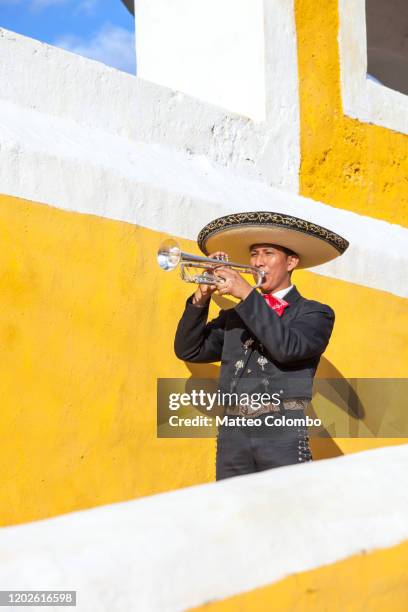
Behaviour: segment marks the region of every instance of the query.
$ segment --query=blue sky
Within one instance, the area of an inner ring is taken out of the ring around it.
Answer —
[[[114,67],[134,74],[136,70],[135,60],[134,19],[120,0],[0,0],[0,27],[2,27],[92,58]]]

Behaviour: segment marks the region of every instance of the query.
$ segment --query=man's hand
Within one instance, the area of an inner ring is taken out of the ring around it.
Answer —
[[[217,285],[218,291],[220,295],[229,294],[239,299],[243,300],[252,292],[253,288],[237,271],[227,267],[217,267],[213,275],[221,277],[220,281]]]
[[[217,285],[200,284],[197,289],[193,297],[192,301],[193,305],[200,306],[205,306],[210,299],[212,294],[218,289]],[[217,258],[227,260],[228,258],[227,254],[221,251],[217,251],[209,255],[209,258]],[[210,268],[208,269],[212,270],[215,268]]]

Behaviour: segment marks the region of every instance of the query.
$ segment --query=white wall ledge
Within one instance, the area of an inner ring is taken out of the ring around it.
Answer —
[[[296,104],[285,109],[280,98],[275,99],[282,109],[273,122],[258,123],[237,114],[160,85],[149,82],[106,66],[100,63],[0,28],[0,100],[28,109],[77,123],[82,126],[97,129],[134,140],[168,145],[180,150],[206,156],[212,161],[281,188],[296,192],[298,188],[299,140],[297,109],[297,97],[292,96]],[[282,130],[282,123],[286,117],[289,128]],[[29,67],[30,75],[28,80],[25,67]]]
[[[332,459],[281,468],[123,503],[111,505],[18,526],[0,529],[0,585],[2,589],[46,589],[77,590],[79,612],[122,612],[126,610],[174,612],[271,584],[287,576],[329,564],[354,555],[396,545],[408,538],[408,490],[404,485],[408,468],[408,445],[383,448]]]
[[[250,210],[272,210],[298,216],[332,229],[350,241],[350,247],[343,256],[313,270],[317,273],[407,297],[408,293],[405,276],[408,265],[408,254],[405,246],[408,241],[408,229],[341,209],[273,188],[224,166],[216,164],[204,155],[193,155],[164,145],[141,142],[82,126],[75,122],[43,114],[0,101],[0,193],[12,195],[74,212],[92,214],[140,225],[157,231],[195,240],[200,229],[213,218],[229,213]]]

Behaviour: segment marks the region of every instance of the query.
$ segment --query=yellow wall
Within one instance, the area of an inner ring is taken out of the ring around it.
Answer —
[[[193,289],[178,279],[177,273],[165,273],[156,268],[155,255],[163,234],[117,221],[70,212],[6,196],[0,196],[0,287],[2,303],[0,314],[1,386],[1,427],[0,466],[2,477],[2,494],[0,498],[0,525],[8,525],[213,480],[215,472],[215,440],[156,439],[156,378],[161,377],[217,376],[217,366],[186,366],[173,355],[173,335],[184,301]],[[404,376],[408,349],[406,300],[386,294],[388,311],[393,315],[386,318],[376,306],[383,293],[305,272],[297,273],[296,284],[305,295],[331,304],[337,313],[336,329],[319,373],[323,376]],[[361,441],[343,440],[312,441],[318,456],[330,456],[383,443],[367,439]],[[183,248],[190,252],[197,249],[192,242],[182,241]],[[350,310],[350,294],[355,306]]]
[[[397,546],[357,555],[333,564],[290,576],[274,584],[221,601],[194,608],[195,612],[257,612],[269,611],[314,612],[318,610],[326,610],[332,612],[405,612],[407,608],[408,594],[408,541]]]
[[[295,0],[296,12],[301,120],[301,168],[300,181],[302,194],[331,205],[402,225],[408,226],[408,136],[377,126],[363,123],[347,117],[343,114],[340,85],[340,70],[338,40],[338,0]]]
[[[186,292],[185,286],[157,270],[154,254],[161,238],[158,234],[127,224],[64,211],[9,197],[0,197],[0,288],[2,305],[0,314],[1,386],[1,423],[0,468],[2,483],[0,501],[0,524],[6,525],[50,516],[73,510],[136,497],[212,479],[215,441],[211,440],[156,440],[156,377],[184,375],[185,367],[173,357],[172,344],[173,328],[181,307],[180,295]]]

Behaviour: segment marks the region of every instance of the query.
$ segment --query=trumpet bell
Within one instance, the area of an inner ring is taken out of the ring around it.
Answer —
[[[181,258],[181,251],[176,241],[172,239],[168,239],[163,241],[158,249],[157,258],[158,263],[161,269],[165,271],[171,271],[175,269],[180,262]]]
[[[251,275],[258,280],[253,288],[258,288],[263,283],[264,277],[264,272],[252,266],[221,260],[218,258],[212,258],[195,255],[183,252],[176,241],[172,239],[166,239],[159,247],[157,254],[157,260],[161,269],[165,271],[172,271],[180,265],[180,276],[185,282],[212,285],[217,284],[220,280],[221,276],[214,276],[214,270],[218,267],[228,267],[237,271],[237,273]],[[196,271],[200,268],[200,272]]]

